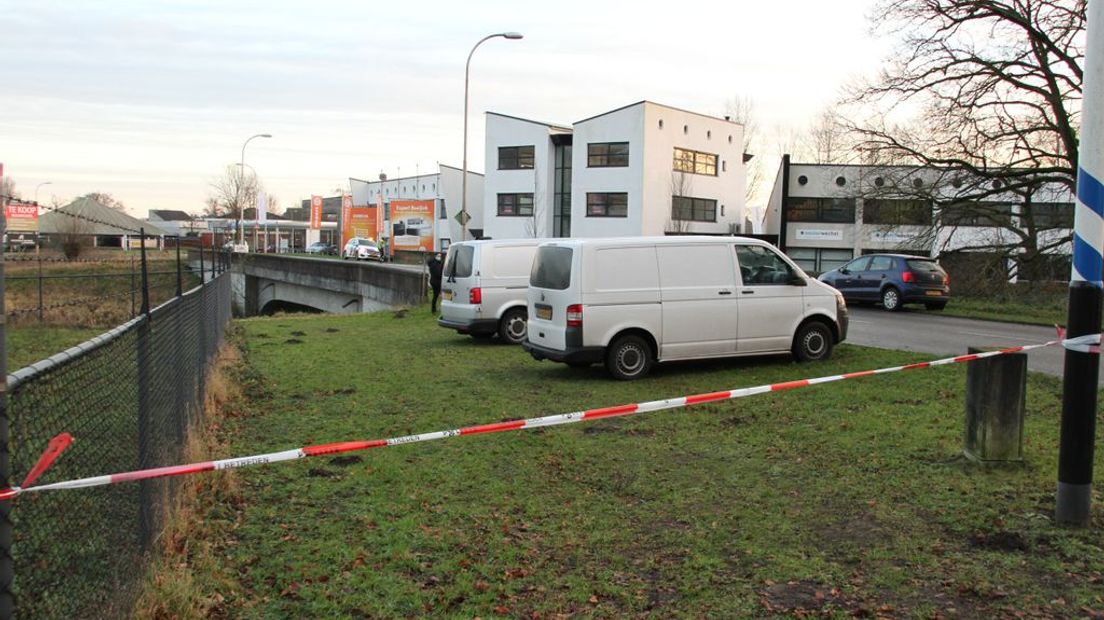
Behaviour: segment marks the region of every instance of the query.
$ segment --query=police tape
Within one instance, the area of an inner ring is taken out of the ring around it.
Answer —
[[[53,438],[44,452],[21,485],[0,490],[0,501],[10,500],[26,493],[86,488],[167,477],[269,464],[306,458],[466,436],[554,426],[613,417],[626,416],[793,389],[858,378],[967,362],[1038,349],[1060,344],[1066,349],[1080,352],[1100,353],[1101,333],[1066,339],[1064,330],[1058,327],[1058,339],[1039,344],[1018,346],[911,364],[708,393],[532,418],[501,422],[385,439],[349,441],[309,446],[265,454],[188,464],[131,471],[33,486],[36,481],[73,441],[67,432]]]

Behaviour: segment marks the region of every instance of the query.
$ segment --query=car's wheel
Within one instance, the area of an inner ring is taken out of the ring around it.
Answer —
[[[884,309],[892,312],[900,310],[902,305],[901,297],[899,292],[895,287],[889,286],[883,291],[881,297],[881,302]]]
[[[520,308],[514,308],[507,311],[500,320],[498,333],[502,341],[511,344],[520,344],[525,341],[527,333],[527,310]]]
[[[821,321],[812,321],[802,325],[795,335],[792,347],[792,354],[800,362],[825,360],[830,356],[833,344],[833,336],[830,328]]]
[[[643,377],[649,372],[653,362],[651,349],[647,342],[641,337],[629,334],[619,337],[607,348],[605,364],[608,372],[615,378],[621,380],[633,380]]]
[[[925,306],[927,310],[935,311],[939,311],[943,310],[946,306],[947,302],[943,301],[945,302],[926,303]]]

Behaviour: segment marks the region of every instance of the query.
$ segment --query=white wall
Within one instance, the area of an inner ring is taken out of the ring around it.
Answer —
[[[549,138],[552,128],[545,124],[487,112],[486,119],[484,193],[482,197],[482,212],[484,235],[496,239],[504,239],[533,237],[531,230],[535,225],[538,230],[536,236],[550,236],[552,228],[554,181],[554,146]],[[501,217],[496,213],[499,193],[534,193],[534,217],[509,216]],[[498,147],[525,146],[534,145],[534,168],[519,170],[498,170]]]
[[[571,237],[638,236],[644,234],[644,187],[643,182],[646,160],[644,138],[644,104],[638,104],[574,124],[572,159]],[[588,168],[588,143],[629,142],[629,163],[627,167]],[[628,192],[627,217],[587,217],[587,193]]]
[[[641,235],[663,234],[671,227],[672,195],[676,189],[692,197],[717,200],[717,221],[683,223],[683,229],[689,233],[728,234],[734,225],[742,225],[745,202],[746,168],[743,162],[743,127],[737,123],[646,102],[644,102],[643,137],[645,157],[643,207],[645,213]],[[717,176],[694,174],[679,175],[673,171],[675,147],[718,155]]]
[[[440,239],[444,238],[454,242],[460,240],[461,226],[455,218],[461,209],[462,170],[440,164],[438,171],[429,174],[378,181],[368,181],[350,178],[350,188],[354,206],[375,206],[382,192],[383,204],[389,204],[393,199],[410,200],[434,200],[436,204],[435,215],[437,242],[439,248]],[[483,176],[469,171],[468,178],[469,213],[472,217],[468,228],[477,228],[481,227],[482,214],[479,208],[483,197]],[[446,220],[439,218],[440,201],[444,200],[447,214]],[[390,220],[386,220],[382,236],[390,237]]]

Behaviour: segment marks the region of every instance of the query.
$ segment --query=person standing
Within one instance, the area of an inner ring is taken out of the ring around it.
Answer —
[[[441,289],[443,265],[440,253],[435,253],[428,263],[429,274],[430,278],[430,285],[432,289],[431,313],[436,313],[436,309]]]

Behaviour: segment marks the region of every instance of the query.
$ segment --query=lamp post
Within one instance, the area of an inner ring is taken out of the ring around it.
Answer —
[[[53,183],[49,181],[48,181],[37,184],[35,190],[35,197],[34,201],[36,205],[38,202],[38,192],[40,187],[44,185],[50,185]]]
[[[272,134],[256,134],[248,138],[243,144],[241,154],[241,162],[239,182],[237,189],[239,213],[239,244],[244,242],[244,207],[241,202],[241,192],[244,181],[244,173],[245,165],[244,161],[245,149],[249,142],[255,138],[272,138]]]
[[[487,40],[499,37],[515,40],[524,38],[521,33],[513,32],[504,32],[486,36],[473,46],[468,56],[465,69],[464,111],[463,162],[462,178],[461,223],[462,229],[461,240],[466,240],[468,216],[466,207],[467,197],[466,187],[467,183],[467,159],[468,151],[467,147],[468,127],[468,101],[470,64],[472,56],[477,48]]]

